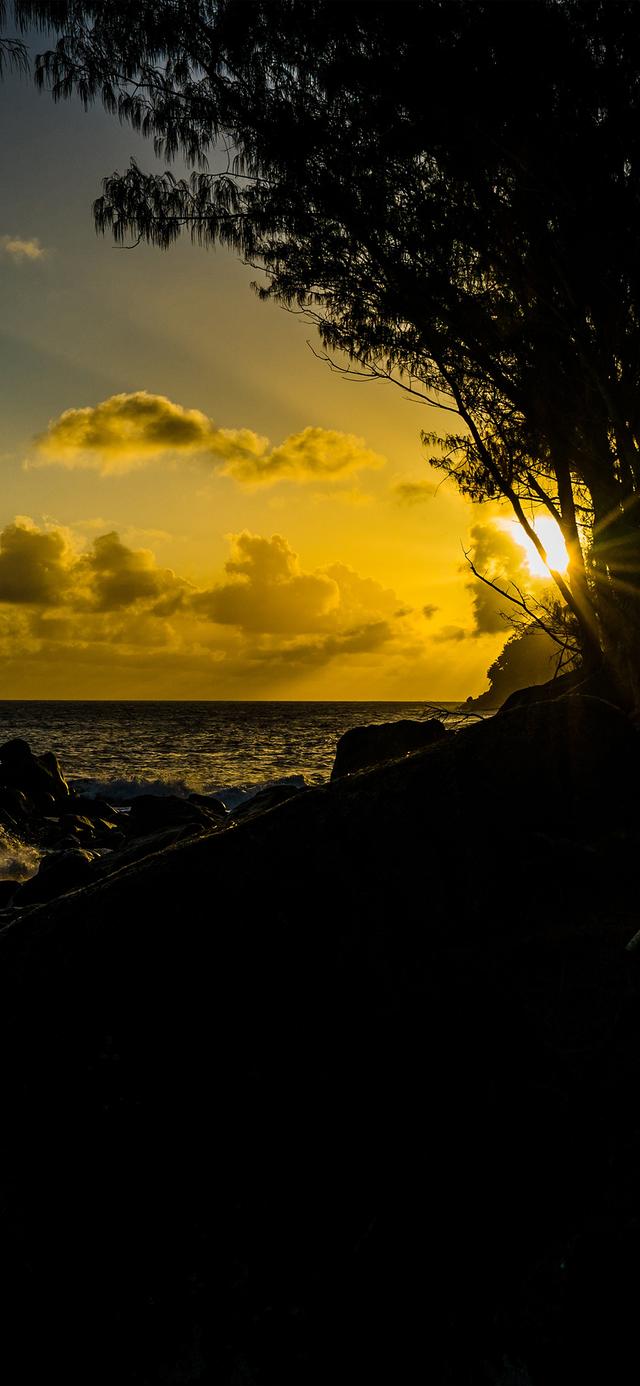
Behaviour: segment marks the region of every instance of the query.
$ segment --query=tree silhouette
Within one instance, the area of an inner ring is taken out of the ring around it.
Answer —
[[[175,0],[36,3],[16,0],[17,21],[55,28],[58,45],[37,60],[36,77],[58,99],[77,94],[85,104],[95,101],[153,141],[157,155],[187,161],[189,177],[143,172],[136,164],[107,178],[95,208],[96,225],[122,242],[144,240],[166,248],[185,230],[197,241],[230,245],[263,274],[260,292],[314,319],[327,354],[345,353],[353,371],[388,378],[458,416],[444,440],[425,435],[435,462],[474,500],[504,496],[546,562],[531,516],[540,508],[558,520],[571,557],[567,576],[549,569],[578,626],[586,663],[605,662],[625,699],[640,706],[640,279],[639,242],[640,16],[634,0],[527,0],[515,7],[474,0],[413,0],[402,5],[301,0]]]

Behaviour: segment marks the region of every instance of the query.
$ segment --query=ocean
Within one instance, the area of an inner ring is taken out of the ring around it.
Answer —
[[[409,718],[423,721],[437,714],[450,725],[460,724],[459,704],[420,702],[319,702],[1,701],[0,706],[0,744],[14,736],[26,739],[35,754],[53,750],[68,781],[79,791],[117,800],[143,793],[188,795],[192,791],[217,795],[229,810],[267,784],[281,781],[312,785],[329,780],[338,738],[351,726]],[[0,832],[0,876],[30,874],[37,866],[37,854]]]

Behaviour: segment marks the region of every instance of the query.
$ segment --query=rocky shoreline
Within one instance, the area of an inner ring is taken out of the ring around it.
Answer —
[[[452,734],[431,726],[428,745],[407,745],[397,727],[347,734],[331,784],[254,799],[232,816],[200,799],[120,811],[74,799],[52,759],[1,747],[2,813],[11,815],[10,794],[32,796],[32,832],[57,833],[47,844],[58,860],[103,849],[84,881],[29,900],[20,884],[0,917],[3,1067],[0,1093],[10,1135],[3,1148],[0,1284],[6,1318],[0,1365],[9,1381],[290,1383],[361,1382],[507,1383],[634,1381],[640,1368],[635,1318],[640,1262],[640,1196],[637,1191],[640,990],[636,858],[640,835],[634,785],[640,749],[637,731],[620,711],[597,697],[570,695],[519,707]]]

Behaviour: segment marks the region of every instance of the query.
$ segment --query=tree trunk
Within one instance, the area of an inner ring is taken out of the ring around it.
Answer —
[[[624,498],[617,486],[594,481],[590,486],[594,507],[594,538],[591,556],[591,578],[598,612],[604,659],[616,680],[626,705],[640,713],[640,508],[635,494]]]
[[[602,662],[602,643],[597,614],[589,588],[581,540],[577,523],[571,471],[565,454],[555,451],[553,460],[561,519],[560,525],[569,558],[567,575],[575,603],[575,613],[579,627],[585,672],[590,675],[599,668]]]

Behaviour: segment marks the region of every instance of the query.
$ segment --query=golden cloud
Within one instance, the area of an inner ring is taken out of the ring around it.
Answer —
[[[151,696],[162,687],[162,696],[250,696],[301,683],[337,663],[342,666],[340,675],[363,679],[381,673],[380,651],[388,649],[392,667],[408,669],[424,651],[417,613],[407,612],[394,592],[341,563],[307,572],[283,535],[262,536],[245,531],[233,537],[231,552],[219,583],[197,589],[170,569],[159,566],[151,549],[130,547],[113,531],[83,543],[58,525],[40,527],[21,517],[0,533],[0,659],[7,696],[22,696],[36,681],[44,696]]]
[[[347,565],[339,563],[309,573],[302,571],[298,556],[282,536],[274,535],[268,538],[245,531],[232,537],[232,556],[225,565],[228,581],[191,597],[191,608],[213,622],[237,626],[243,630],[293,635],[361,629],[372,621],[386,620],[398,615],[398,597],[374,580],[362,577]]]
[[[297,555],[282,536],[277,535],[267,538],[245,531],[233,537],[233,554],[224,569],[231,580],[193,596],[191,606],[196,613],[216,623],[234,625],[246,631],[275,632],[294,634],[326,629],[326,618],[339,605],[339,590],[336,582],[327,576],[302,572]]]
[[[225,470],[236,479],[250,484],[285,479],[300,481],[331,480],[362,468],[378,468],[384,464],[384,458],[367,448],[363,439],[351,434],[314,427],[308,427],[298,433],[290,436],[270,452],[239,455],[229,459]]]
[[[502,596],[511,588],[516,596],[516,587],[523,591],[541,588],[540,582],[532,581],[523,550],[509,532],[497,522],[490,522],[475,524],[470,531],[470,557],[479,573],[503,591],[499,592],[473,576],[466,585],[472,599],[475,626],[474,635],[505,633],[504,613],[508,612],[510,604],[507,596]]]
[[[0,250],[15,262],[20,263],[27,261],[35,261],[43,259],[46,253],[37,238],[26,239],[5,235],[0,235]]]
[[[94,468],[104,475],[122,473],[171,456],[197,457],[244,484],[255,485],[285,479],[300,481],[337,478],[361,468],[382,466],[384,459],[367,448],[361,437],[310,426],[271,449],[269,440],[249,429],[221,429],[201,410],[185,408],[163,396],[142,391],[114,395],[97,405],[67,410],[50,422],[46,431],[35,438],[32,465],[61,465],[71,468]]]

